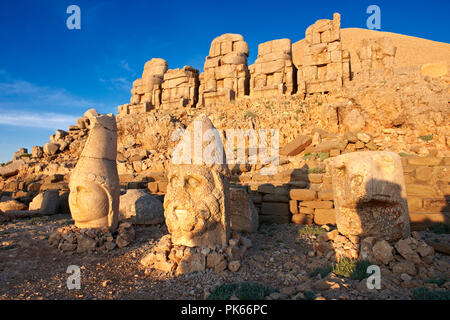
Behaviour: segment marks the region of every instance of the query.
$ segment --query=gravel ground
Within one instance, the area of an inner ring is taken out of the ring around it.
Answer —
[[[234,273],[227,270],[219,274],[208,271],[176,277],[156,270],[147,270],[140,265],[140,259],[167,231],[166,225],[142,226],[136,227],[136,239],[127,247],[106,253],[81,254],[61,252],[51,247],[47,242],[50,232],[70,222],[68,214],[25,220],[20,220],[0,225],[0,299],[191,299],[204,299],[215,286],[224,283],[249,281],[264,284],[279,291],[267,299],[296,299],[299,292],[313,291],[318,299],[410,299],[415,288],[422,286],[438,290],[448,290],[450,274],[450,257],[436,253],[432,266],[419,267],[419,274],[412,279],[405,281],[385,268],[381,268],[382,280],[382,290],[366,290],[365,280],[360,281],[337,277],[333,274],[328,275],[326,279],[321,279],[319,275],[312,279],[308,274],[317,268],[326,266],[329,261],[311,254],[314,236],[298,236],[298,230],[302,227],[293,224],[285,225],[262,225],[256,234],[246,235],[253,243],[238,272]],[[66,284],[67,278],[71,275],[65,272],[70,264],[81,267],[81,290],[69,290]],[[432,278],[446,278],[447,282],[442,286],[425,281]],[[328,282],[328,288],[318,288],[318,282]]]

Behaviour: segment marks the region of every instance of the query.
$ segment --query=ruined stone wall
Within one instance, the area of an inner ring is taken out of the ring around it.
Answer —
[[[292,62],[292,51],[290,39],[280,39],[276,40],[270,41],[258,45],[258,56],[254,64],[249,67],[250,73],[250,95],[253,97],[272,97],[283,94],[292,94],[296,89],[296,74],[295,67]]]
[[[249,74],[247,60],[249,53],[248,45],[240,34],[225,34],[213,39],[209,54],[206,58],[204,66],[204,72],[200,76],[199,104],[203,106],[213,105],[219,101],[230,101],[248,94],[249,78]]]
[[[181,69],[173,69],[167,71],[164,75],[164,80],[162,84],[162,101],[161,108],[167,108],[180,106],[183,107],[194,107],[196,104],[198,99],[199,77],[199,71],[196,69],[189,66],[185,66]]]
[[[308,94],[312,93],[336,91],[341,89],[345,82],[351,80],[350,69],[350,58],[348,50],[342,50],[340,27],[340,14],[334,13],[333,20],[323,19],[318,21],[306,30],[305,37],[307,44],[304,51],[303,64],[298,73],[298,91]]]
[[[402,158],[410,217],[412,222],[419,222],[425,225],[435,222],[442,222],[450,224],[450,157],[443,158],[431,157],[407,157]]]
[[[335,13],[332,20],[320,19],[306,29],[303,56],[297,67],[293,63],[291,39],[280,39],[258,44],[258,56],[253,65],[248,66],[249,47],[241,34],[223,34],[212,41],[209,53],[205,60],[204,70],[201,74],[191,67],[167,71],[168,65],[165,60],[154,58],[146,63],[142,77],[134,81],[130,103],[118,107],[119,115],[144,113],[161,106],[164,108],[212,106],[229,102],[249,95],[253,98],[276,98],[281,95],[306,94],[338,92],[352,80],[352,75],[349,50],[343,49],[341,38],[340,14]],[[393,74],[394,61],[396,50],[391,38],[363,39],[356,58],[361,61],[362,71],[355,75],[369,78],[375,74]],[[442,74],[447,74],[443,67],[425,66],[425,73]],[[358,81],[354,81],[355,84],[346,88],[358,87]]]
[[[258,210],[260,222],[283,224],[293,222],[299,224],[336,224],[331,175],[328,169],[320,173],[313,173],[307,168],[280,170],[277,174],[268,176],[252,172],[246,172],[233,175],[231,181],[232,185],[244,187]],[[424,157],[403,157],[402,160],[410,218],[413,229],[419,230],[439,222],[450,225],[450,158]],[[167,178],[165,172],[156,172],[140,178],[131,175],[124,175],[120,176],[122,187],[131,189],[138,188],[146,188],[153,194],[164,194],[167,187]]]
[[[130,114],[138,114],[147,112],[161,104],[161,85],[164,79],[164,75],[168,68],[168,64],[165,60],[157,58],[153,58],[145,64],[142,77],[133,82],[133,87],[131,91],[132,95],[129,104],[122,105],[118,107],[118,111],[119,115]]]
[[[367,76],[373,75],[377,73],[386,74],[392,74],[394,69],[394,61],[397,48],[395,46],[390,38],[384,37],[385,38],[371,39],[364,39],[361,44],[361,47],[357,51],[358,57],[360,61],[361,65],[362,73]]]

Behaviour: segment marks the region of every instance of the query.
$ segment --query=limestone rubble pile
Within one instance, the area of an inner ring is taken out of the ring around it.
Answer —
[[[122,248],[128,246],[135,238],[135,231],[131,224],[125,222],[120,224],[117,230],[117,233],[110,232],[107,227],[99,228],[86,228],[80,229],[73,225],[60,228],[50,234],[48,241],[49,245],[61,251],[65,252],[88,253],[98,252],[103,253],[110,251],[116,248]]]
[[[227,269],[233,272],[237,272],[240,268],[241,262],[247,254],[247,250],[251,247],[251,241],[235,233],[226,245],[212,245],[205,247],[189,247],[181,245],[176,245],[172,243],[171,235],[167,234],[160,239],[158,243],[151,250],[142,257],[140,263],[145,267],[175,274],[177,276],[189,273],[200,272],[210,269],[215,273],[219,273]]]
[[[384,239],[373,237],[344,236],[336,229],[331,231],[320,234],[314,246],[314,251],[316,255],[325,257],[331,261],[338,261],[343,258],[363,260],[368,261],[376,265],[386,265],[395,272],[407,268],[413,271],[404,271],[399,273],[406,273],[410,275],[416,275],[415,270],[421,266],[432,264],[435,254],[433,247],[429,245],[423,240],[417,232],[413,232],[411,237],[407,237],[396,242],[389,242]]]

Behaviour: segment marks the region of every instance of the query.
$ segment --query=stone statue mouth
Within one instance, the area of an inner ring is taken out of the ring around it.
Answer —
[[[190,211],[184,208],[177,207],[173,210],[175,214],[175,215],[179,216],[183,216],[189,214]]]
[[[392,196],[388,194],[374,194],[373,197],[374,199],[383,200],[388,200],[392,198]]]

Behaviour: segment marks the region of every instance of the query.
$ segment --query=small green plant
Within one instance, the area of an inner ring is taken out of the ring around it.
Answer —
[[[298,232],[299,235],[314,235],[316,236],[321,234],[327,232],[326,230],[319,226],[315,225],[310,225],[312,226],[305,226],[301,228]]]
[[[308,173],[316,174],[325,173],[325,169],[323,168],[316,167],[308,169]]]
[[[450,300],[450,290],[442,291],[434,291],[424,287],[423,287],[416,289],[413,291],[412,300]]]
[[[449,226],[444,223],[437,223],[435,224],[434,224],[430,227],[429,228],[430,231],[437,234],[448,234],[450,233],[450,229]]]
[[[28,158],[31,157],[31,154],[25,153],[21,155],[20,154],[20,158],[24,158],[24,157]]]
[[[266,101],[268,102],[264,103],[264,107],[269,110],[273,108],[273,101]]]
[[[311,159],[311,158],[315,156],[314,155],[308,152],[309,153],[307,153],[302,157],[306,160]]]
[[[47,221],[47,217],[36,217],[29,219],[28,222],[29,223],[34,225],[37,224]]]
[[[304,153],[306,154],[302,157],[306,160],[310,159],[314,157],[314,158],[322,160],[322,161],[330,157],[330,153],[328,152],[318,152],[316,153]]]
[[[65,226],[74,224],[74,221],[72,219],[66,218],[68,219],[63,219],[61,222],[60,221],[61,225]]]
[[[234,295],[241,300],[262,300],[268,295],[274,291],[267,286],[256,283],[248,282],[244,282],[242,283],[234,283],[222,284],[216,287],[212,290],[210,295],[208,296],[207,300],[228,300]]]
[[[441,286],[448,281],[450,280],[445,278],[439,277],[437,278],[432,278],[425,281],[427,283],[433,283],[439,286],[439,287]]]
[[[419,140],[420,139],[423,141],[431,141],[433,139],[433,135],[422,135],[424,136],[419,136]]]
[[[309,277],[313,278],[320,274],[321,278],[325,278],[328,274],[332,272],[332,267],[333,266],[329,265],[325,267],[319,267],[315,269],[308,274]]]
[[[342,258],[337,263],[333,265],[332,272],[339,276],[356,280],[361,280],[369,276],[366,271],[371,264],[369,261],[361,260],[363,261],[358,261],[354,259]]]
[[[412,155],[409,154],[404,152],[400,152],[398,153],[400,157],[408,157]]]
[[[250,111],[246,111],[246,113],[244,115],[244,119],[254,119],[258,117],[257,114],[254,113]]]
[[[307,291],[303,292],[303,294],[304,298],[297,298],[297,300],[315,300],[316,298],[316,294],[315,296],[314,292],[310,291]]]
[[[0,247],[0,250],[8,250],[13,249],[17,246],[13,245],[8,245]]]
[[[323,161],[324,160],[330,157],[330,153],[328,152],[318,152],[320,153],[316,153],[316,158],[318,158]]]

